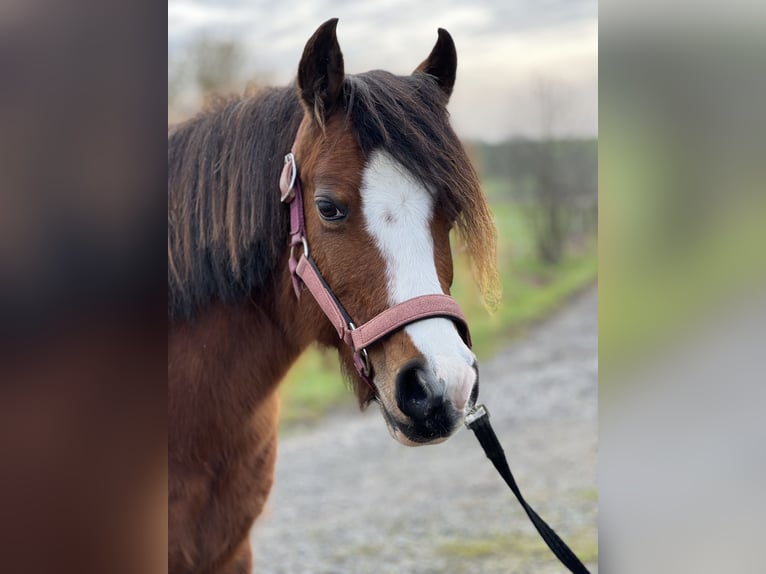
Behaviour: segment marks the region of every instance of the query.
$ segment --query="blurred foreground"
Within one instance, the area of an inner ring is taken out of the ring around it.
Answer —
[[[165,260],[164,58],[163,21],[144,4],[82,1],[59,3],[36,0],[11,0],[0,3],[0,558],[3,573],[154,573],[166,570],[166,445]]]

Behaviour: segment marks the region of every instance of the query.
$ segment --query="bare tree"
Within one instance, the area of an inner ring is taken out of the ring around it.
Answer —
[[[190,56],[194,69],[194,81],[204,102],[217,94],[224,94],[241,90],[242,78],[243,54],[240,44],[231,40],[217,40],[201,35],[191,47]]]
[[[177,105],[178,101],[182,94],[188,70],[185,61],[181,61],[177,59],[172,60],[168,60],[168,106],[169,110],[173,108]]]
[[[168,123],[176,123],[184,120],[196,113],[202,107],[206,107],[222,96],[237,94],[251,95],[270,80],[271,76],[268,71],[253,70],[252,55],[247,53],[244,47],[237,38],[218,39],[202,34],[192,39],[190,44],[172,59],[169,53],[168,70]]]
[[[568,91],[563,84],[550,78],[539,77],[534,80],[532,92],[538,112],[541,131],[540,139],[534,147],[532,194],[532,201],[528,208],[528,216],[533,228],[538,255],[544,262],[552,264],[558,263],[563,255],[566,238],[566,189],[559,170],[557,132],[568,110]]]

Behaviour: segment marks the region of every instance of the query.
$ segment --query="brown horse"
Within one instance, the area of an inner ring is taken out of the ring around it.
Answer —
[[[368,346],[364,372],[355,369],[355,351],[345,343],[304,285],[296,299],[290,265],[290,211],[280,200],[279,182],[285,153],[292,150],[300,169],[306,246],[335,304],[360,325],[393,306],[419,297],[449,294],[453,272],[449,233],[455,226],[473,260],[478,284],[488,300],[497,294],[494,226],[474,169],[449,123],[446,105],[454,85],[457,59],[452,37],[442,29],[430,55],[407,77],[379,71],[347,76],[335,32],[337,19],[321,25],[306,45],[298,70],[297,86],[262,90],[254,95],[222,102],[171,131],[168,142],[169,404],[169,570],[173,573],[248,573],[252,566],[247,533],[262,509],[272,484],[276,452],[278,407],[277,386],[293,362],[313,342],[338,349],[340,362],[362,406],[377,401],[393,437],[407,445],[441,442],[457,429],[479,390],[475,358],[453,320],[433,316],[407,324]]]

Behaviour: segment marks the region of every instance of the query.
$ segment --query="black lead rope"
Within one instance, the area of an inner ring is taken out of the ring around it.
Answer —
[[[484,405],[477,405],[465,418],[465,425],[474,432],[479,442],[486,454],[512,491],[542,538],[559,560],[574,574],[589,574],[589,572],[567,545],[555,532],[534,510],[525,500],[512,474],[503,450],[489,421],[489,414]]]

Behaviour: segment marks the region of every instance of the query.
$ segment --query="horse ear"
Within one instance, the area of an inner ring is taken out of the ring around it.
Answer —
[[[437,42],[428,57],[416,68],[415,72],[420,72],[425,73],[433,77],[446,95],[450,97],[455,83],[457,62],[457,54],[454,42],[451,36],[446,30],[439,28]]]
[[[300,96],[306,107],[321,126],[332,112],[340,99],[344,77],[344,65],[343,56],[336,35],[337,18],[333,18],[321,25],[307,42],[299,65],[297,82]]]

